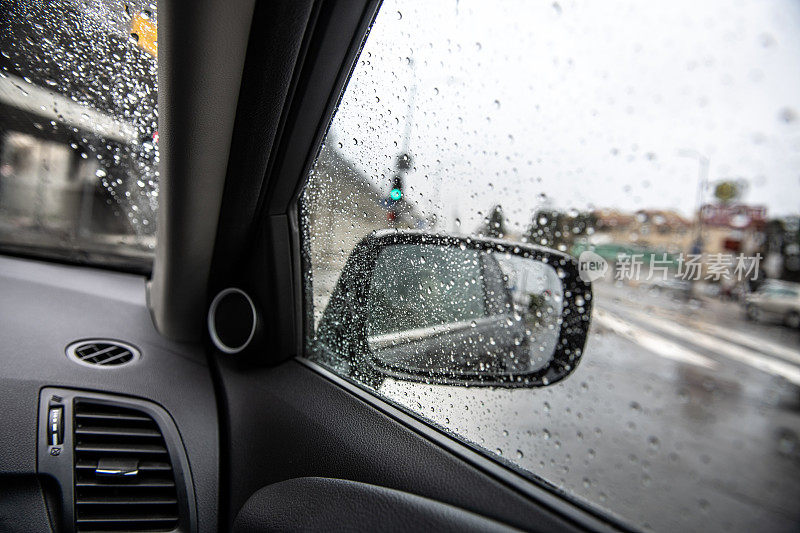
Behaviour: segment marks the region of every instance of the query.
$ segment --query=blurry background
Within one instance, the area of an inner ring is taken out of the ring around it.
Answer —
[[[91,1],[64,1],[46,2],[1,0],[0,5],[0,245],[9,250],[52,254],[148,270],[155,243],[155,211],[157,207],[157,54],[155,2]]]

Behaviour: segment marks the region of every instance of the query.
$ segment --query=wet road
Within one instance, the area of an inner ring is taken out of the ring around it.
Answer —
[[[613,513],[635,527],[660,531],[797,531],[800,527],[800,387],[800,333],[777,325],[748,323],[737,304],[709,299],[690,305],[637,288],[597,285],[592,330],[583,361],[571,378],[544,389],[496,390],[425,385],[388,381],[380,388],[383,394],[517,465],[561,487],[576,497]]]

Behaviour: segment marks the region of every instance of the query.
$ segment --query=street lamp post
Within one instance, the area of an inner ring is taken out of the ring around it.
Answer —
[[[702,253],[703,245],[703,233],[702,210],[704,199],[704,192],[708,185],[709,165],[710,161],[708,157],[696,150],[692,149],[682,149],[677,153],[682,157],[688,157],[698,160],[698,180],[697,203],[697,232],[695,244],[696,253]]]
[[[704,197],[704,192],[708,182],[709,164],[709,158],[695,149],[683,149],[678,152],[681,157],[688,157],[698,160],[698,180],[697,203],[697,234],[695,242],[692,247],[691,253],[699,255],[703,253],[703,227],[702,212]],[[694,279],[691,280],[691,289],[689,293],[697,297],[698,288]]]
[[[411,87],[411,92],[407,107],[406,120],[401,150],[397,157],[396,164],[396,171],[392,179],[392,183],[389,197],[387,200],[388,208],[387,215],[388,221],[391,227],[397,229],[404,202],[404,175],[412,168],[412,158],[410,154],[410,139],[413,126],[413,117],[417,88],[415,64],[414,60],[409,60],[411,71],[411,77],[414,81]]]

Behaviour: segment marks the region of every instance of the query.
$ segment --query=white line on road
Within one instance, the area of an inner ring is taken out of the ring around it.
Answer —
[[[678,337],[721,356],[726,356],[765,372],[783,377],[796,385],[800,385],[800,367],[746,349],[740,346],[711,335],[652,316],[648,316],[647,324],[661,331]]]
[[[660,356],[677,361],[711,369],[715,368],[719,365],[713,360],[688,349],[659,335],[650,332],[610,314],[606,310],[596,309],[593,317],[603,326],[613,331],[617,334]]]
[[[698,321],[697,327],[702,330],[716,336],[729,339],[737,343],[748,346],[756,350],[781,358],[794,363],[800,364],[800,353],[787,347],[764,338],[760,337],[749,336],[736,330],[723,328],[704,322]]]

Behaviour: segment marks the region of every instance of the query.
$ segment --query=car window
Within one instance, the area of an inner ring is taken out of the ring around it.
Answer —
[[[480,258],[482,270],[479,274],[478,279],[482,281],[485,293],[487,314],[496,315],[510,313],[513,307],[512,296],[512,289],[509,285],[511,278],[516,272],[507,272],[502,269],[497,254],[481,254]]]
[[[157,48],[157,12],[155,2],[143,1],[92,0],[19,1],[1,0],[0,5],[0,209],[0,250],[145,270],[149,270],[155,245],[155,215],[158,203]]]
[[[531,480],[638,529],[661,531],[791,531],[800,523],[800,351],[800,309],[752,297],[757,290],[800,283],[800,69],[800,5],[791,1],[636,2],[632,0],[524,2],[385,0],[368,35],[300,197],[308,318],[305,354],[312,359]],[[562,347],[568,313],[590,312],[588,335],[579,363],[563,381],[526,383],[520,374],[548,366]],[[520,255],[538,250],[568,254],[592,286],[591,300],[579,298],[564,283],[564,269]],[[369,252],[394,234],[401,241],[439,234],[464,249],[404,245]],[[344,300],[358,307],[362,286],[371,300],[368,341],[355,318],[342,312]],[[379,259],[373,271],[353,259],[361,249]],[[481,376],[501,372],[510,379],[487,386]],[[489,256],[474,253],[477,245],[505,247]],[[463,369],[450,383],[436,372]]]

